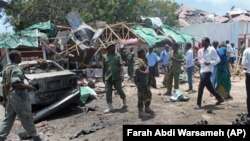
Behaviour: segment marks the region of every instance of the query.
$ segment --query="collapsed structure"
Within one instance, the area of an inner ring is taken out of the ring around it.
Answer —
[[[175,42],[182,44],[189,41],[192,41],[193,37],[179,31],[166,25],[161,24],[157,27],[153,26],[155,20],[149,17],[144,18],[147,22],[142,24],[134,23],[129,23],[123,22],[109,25],[104,22],[97,22],[97,24],[90,26],[85,23],[77,12],[72,11],[66,15],[66,19],[68,20],[69,26],[55,25],[49,21],[36,24],[14,34],[0,41],[0,46],[2,54],[10,49],[18,49],[21,53],[24,60],[34,60],[40,58],[56,61],[66,69],[74,70],[75,69],[98,68],[102,67],[101,62],[102,55],[105,51],[106,45],[113,41],[117,42],[117,49],[128,47],[140,48],[142,47],[146,49],[150,47],[159,47]],[[5,61],[4,65],[9,61]],[[7,55],[5,60],[8,60]]]

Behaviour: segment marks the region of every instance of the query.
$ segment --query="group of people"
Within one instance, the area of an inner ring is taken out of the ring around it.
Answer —
[[[216,40],[210,46],[210,39],[205,36],[202,40],[202,47],[198,52],[198,57],[195,59],[191,43],[187,43],[185,46],[185,55],[179,50],[180,46],[176,43],[172,43],[172,51],[169,51],[169,47],[168,44],[158,57],[151,47],[148,53],[143,49],[139,49],[137,52],[138,58],[134,59],[134,55],[131,49],[130,64],[129,62],[130,68],[129,72],[137,88],[138,100],[137,104],[138,110],[138,117],[141,118],[155,115],[155,111],[151,109],[150,105],[151,105],[152,94],[150,88],[157,88],[155,77],[156,67],[159,61],[161,62],[164,73],[163,85],[167,87],[167,95],[172,94],[172,84],[174,78],[174,90],[179,89],[179,78],[181,71],[181,67],[184,63],[186,66],[189,86],[187,90],[189,93],[193,93],[192,77],[193,73],[194,62],[197,58],[200,64],[200,80],[198,88],[197,104],[198,108],[202,106],[202,97],[205,86],[211,94],[215,96],[217,105],[222,103],[227,98],[231,99],[230,93],[231,87],[229,63],[230,61],[230,57],[235,57],[229,55],[231,48],[228,43],[229,42],[219,44]],[[12,63],[6,66],[3,70],[3,84],[8,86],[7,93],[4,93],[4,100],[3,104],[6,111],[4,120],[0,124],[0,141],[4,141],[7,137],[13,125],[13,124],[17,115],[22,125],[27,132],[33,139],[35,141],[40,141],[41,139],[37,133],[32,116],[31,107],[28,97],[27,92],[35,90],[34,86],[24,84],[25,75],[18,65],[21,61],[21,54],[17,51],[14,50],[9,53],[9,57]],[[116,46],[114,43],[107,46],[105,55],[103,55],[103,82],[105,83],[106,101],[109,107],[103,111],[105,114],[113,111],[112,91],[114,86],[122,100],[122,109],[127,109],[127,98],[122,88],[122,84],[124,77],[123,67],[124,63],[120,55],[116,50]],[[245,84],[246,85],[248,117],[250,122],[250,48],[246,48],[243,53],[242,64],[247,68]]]
[[[124,80],[123,63],[122,59],[119,53],[118,53],[114,50],[116,49],[115,44],[111,44],[107,46],[107,53],[104,55],[103,60],[103,81],[105,84],[106,99],[108,106],[108,107],[104,112],[104,113],[108,113],[113,111],[114,110],[113,106],[112,97],[112,90],[113,86],[116,89],[122,100],[122,109],[126,109],[127,107],[127,102],[126,96],[122,88],[122,81]],[[154,111],[150,108],[151,100],[152,95],[149,86],[148,88],[148,84],[149,76],[148,78],[149,70],[147,63],[146,56],[144,50],[139,50],[138,53],[138,58],[133,64],[134,78],[133,78],[138,90],[138,111],[139,117],[149,116],[154,114]]]
[[[212,95],[216,98],[216,105],[221,104],[226,99],[233,99],[230,94],[231,86],[231,69],[235,60],[235,52],[233,43],[229,44],[229,41],[220,43],[215,41],[211,44],[209,38],[205,37],[201,41],[202,48],[199,49],[197,57],[195,58],[191,42],[185,45],[185,53],[183,54],[180,50],[179,44],[175,43],[171,44],[172,51],[169,50],[170,45],[166,45],[164,49],[159,55],[153,51],[153,48],[149,48],[148,54],[144,49],[139,49],[137,53],[138,57],[133,63],[128,65],[133,66],[133,76],[134,82],[137,86],[138,100],[137,107],[138,105],[138,113],[139,117],[150,116],[154,115],[156,113],[150,107],[152,96],[150,88],[157,88],[156,79],[155,81],[157,63],[161,61],[162,68],[164,73],[164,77],[162,83],[167,89],[165,95],[171,95],[175,90],[179,90],[179,77],[182,72],[182,66],[184,63],[187,74],[188,82],[188,89],[186,90],[189,94],[194,93],[192,82],[193,70],[196,59],[200,65],[200,80],[198,88],[197,103],[198,108],[202,107],[202,97],[205,86]],[[123,108],[127,107],[126,102],[126,97],[121,87],[123,78],[118,76],[123,74],[121,57],[115,51],[115,45],[112,45],[107,48],[108,52],[104,58],[104,74],[108,107],[104,113],[113,111],[112,100],[110,100],[112,86],[108,82],[108,78],[113,81],[113,77],[108,76],[116,76],[117,79],[122,78],[117,81],[112,83],[123,100]],[[246,80],[246,85],[250,83],[249,66],[250,58],[249,51],[247,48],[243,54],[242,64],[246,66],[248,69]],[[247,89],[247,103],[249,111],[250,102],[249,89]],[[174,81],[174,91],[172,91],[173,79]],[[121,59],[113,59],[115,58],[119,58]],[[107,67],[111,67],[108,70]]]

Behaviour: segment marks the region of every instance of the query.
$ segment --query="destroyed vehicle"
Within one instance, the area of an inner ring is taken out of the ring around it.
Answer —
[[[39,61],[24,61],[19,64],[23,71],[27,79],[25,79],[25,83],[30,84],[36,87],[37,91],[32,92],[28,92],[33,112],[35,121],[42,119],[59,110],[73,103],[78,99],[80,95],[78,87],[76,78],[76,74],[68,70],[63,69],[60,65],[53,61],[47,60]],[[0,81],[2,81],[2,77],[1,75]],[[1,94],[2,96],[2,91]]]

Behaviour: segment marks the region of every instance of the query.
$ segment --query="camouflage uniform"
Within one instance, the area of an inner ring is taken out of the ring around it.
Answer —
[[[177,60],[172,60],[171,58],[182,59],[182,60],[184,59],[183,55],[180,51],[176,52],[172,51],[170,55],[170,61],[169,59],[170,62],[168,75],[167,88],[167,95],[170,95],[172,91],[172,86],[173,80],[174,78],[174,89],[179,89],[179,77],[181,72],[181,68],[182,62],[176,61]]]
[[[130,52],[128,55],[128,74],[131,79],[133,76],[133,72],[134,58],[134,52]]]
[[[120,55],[118,54],[120,53],[115,53],[113,54],[108,54],[104,55],[103,62],[104,68],[104,79],[105,83],[106,99],[108,104],[112,104],[112,85],[116,89],[121,98],[121,99],[125,100],[126,98],[126,96],[122,88],[121,71],[122,60]]]
[[[151,101],[152,97],[152,95],[148,81],[148,74],[139,72],[142,71],[144,71],[148,69],[148,68],[147,64],[141,59],[139,58],[135,61],[134,66],[134,81],[137,87],[138,100],[137,107],[138,105],[139,115],[143,112],[144,105],[145,107],[145,112],[152,114],[153,112],[150,108]]]
[[[27,132],[31,137],[37,137],[37,133],[35,127],[31,109],[31,106],[27,92],[23,90],[15,90],[11,87],[13,83],[17,82],[24,83],[24,79],[25,77],[21,69],[18,65],[14,64],[13,64],[6,67],[3,72],[3,80],[2,84],[9,80],[10,84],[10,86],[9,93],[5,94],[5,97],[6,95],[8,101],[7,102],[6,108],[5,119],[1,122],[0,127],[0,140],[5,140],[10,132],[14,122],[17,115],[22,125]]]

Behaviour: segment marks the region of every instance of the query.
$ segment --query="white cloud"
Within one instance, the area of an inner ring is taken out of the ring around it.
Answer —
[[[242,9],[250,10],[250,0],[175,0],[179,3],[183,3],[185,5],[199,9],[209,12],[216,13],[218,15],[223,15],[227,12],[233,7],[231,6],[235,6]]]
[[[237,7],[250,10],[250,0],[194,0],[194,2],[202,6],[203,7],[211,7],[211,5],[214,9],[218,9],[231,8],[233,6],[237,6]]]
[[[231,2],[229,1],[231,0],[193,0],[196,2],[201,4],[202,3],[216,6],[217,4],[217,6],[219,5],[222,6],[220,5],[224,5]]]

